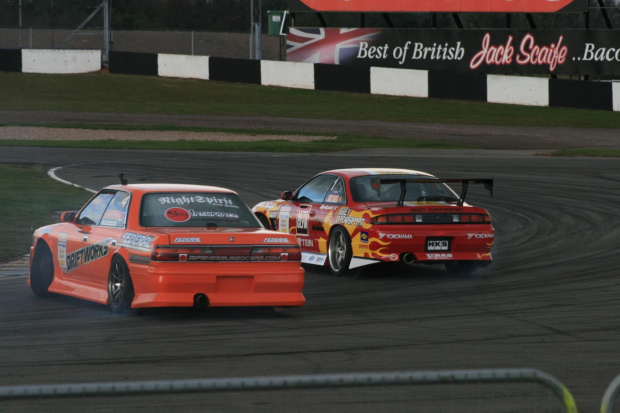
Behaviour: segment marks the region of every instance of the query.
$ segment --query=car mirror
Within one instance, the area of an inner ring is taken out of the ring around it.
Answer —
[[[282,191],[281,198],[283,200],[288,201],[292,199],[292,192],[290,191],[284,191],[283,193]]]
[[[61,221],[64,222],[74,223],[76,218],[76,212],[74,211],[66,211],[68,212],[63,212],[61,215]]]

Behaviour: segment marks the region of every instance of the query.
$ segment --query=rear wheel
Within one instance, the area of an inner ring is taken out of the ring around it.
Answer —
[[[350,237],[347,231],[342,227],[337,227],[331,232],[328,248],[328,258],[330,270],[335,276],[342,276],[349,268],[352,256],[352,250]]]
[[[30,287],[34,294],[40,297],[45,297],[50,295],[48,290],[54,278],[54,271],[52,254],[47,244],[41,242],[36,248],[30,270]]]
[[[117,256],[113,258],[109,274],[108,283],[109,308],[115,313],[126,313],[130,311],[132,302],[134,297],[134,290],[127,265],[123,259]]]

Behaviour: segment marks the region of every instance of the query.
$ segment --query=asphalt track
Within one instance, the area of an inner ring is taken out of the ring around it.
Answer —
[[[314,173],[327,169],[363,166],[386,166],[419,169],[444,177],[495,178],[495,193],[492,198],[482,190],[470,189],[469,202],[489,208],[497,232],[493,264],[471,278],[450,276],[439,267],[416,267],[406,270],[381,267],[360,277],[334,277],[324,270],[307,266],[305,307],[272,312],[247,309],[212,309],[202,312],[179,309],[148,310],[129,317],[114,316],[103,306],[63,297],[41,300],[31,295],[22,272],[0,276],[0,385],[12,385],[259,376],[304,374],[532,367],[551,374],[567,386],[582,413],[598,411],[605,388],[620,372],[618,315],[620,311],[620,214],[620,162],[616,159],[570,159],[531,155],[531,151],[376,151],[362,150],[331,154],[276,154],[57,149],[0,147],[0,163],[40,163],[48,168],[61,167],[56,173],[60,178],[94,189],[115,182],[117,174],[123,171],[131,182],[171,182],[212,184],[236,189],[250,206],[259,201],[278,197],[282,190],[294,189]],[[371,411],[462,412],[563,411],[560,402],[547,390],[536,385],[476,385],[376,387],[282,391],[10,401],[0,403],[0,411],[83,411],[346,412]]]

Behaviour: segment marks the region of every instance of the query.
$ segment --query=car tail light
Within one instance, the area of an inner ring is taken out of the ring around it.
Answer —
[[[262,261],[266,262],[281,261],[301,261],[301,249],[297,246],[271,246],[267,247],[253,247],[251,255],[251,261]]]
[[[490,216],[485,213],[423,213],[419,214],[392,214],[376,216],[369,221],[372,225],[383,224],[387,225],[394,224],[394,225],[401,224],[462,224],[479,223],[483,224],[491,222]]]
[[[161,262],[269,262],[292,261],[301,261],[301,252],[299,246],[295,245],[289,245],[285,246],[207,246],[203,247],[173,246],[153,246],[151,253],[151,260]]]

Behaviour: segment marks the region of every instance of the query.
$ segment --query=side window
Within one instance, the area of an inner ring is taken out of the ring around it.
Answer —
[[[328,191],[326,196],[323,203],[336,204],[346,204],[346,195],[344,183],[340,177],[336,180]]]
[[[305,202],[322,203],[326,196],[328,191],[334,184],[336,177],[332,175],[319,175],[304,185],[297,193],[294,198],[294,201]]]
[[[102,217],[108,205],[114,196],[114,193],[108,192],[102,192],[95,196],[83,209],[77,219],[77,224],[86,225],[99,225]]]
[[[100,223],[102,226],[106,226],[118,228],[124,228],[125,225],[130,198],[130,193],[120,191],[117,192],[107,208]]]

